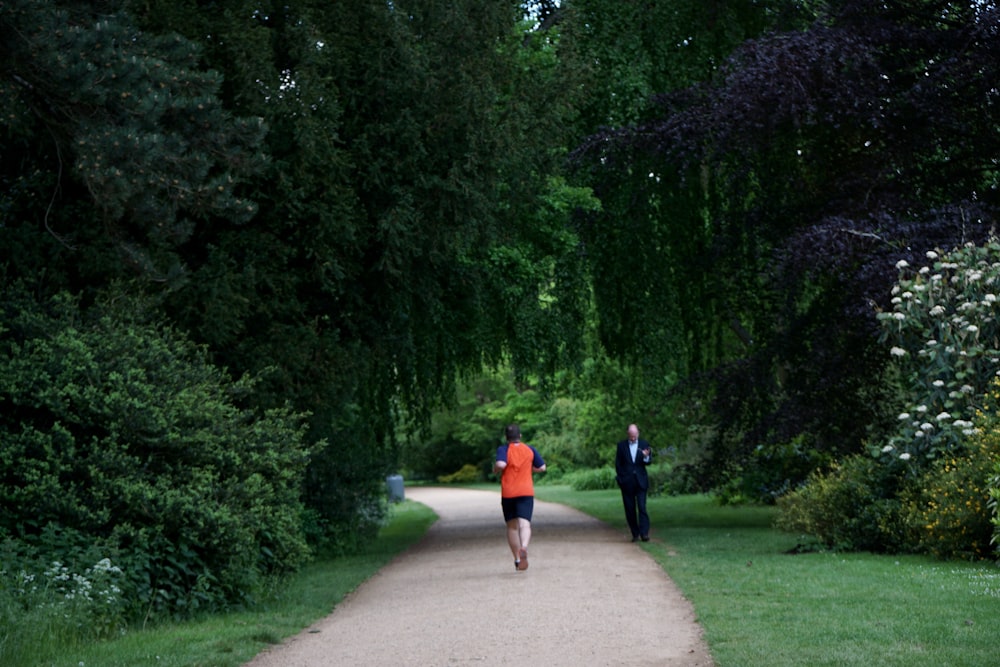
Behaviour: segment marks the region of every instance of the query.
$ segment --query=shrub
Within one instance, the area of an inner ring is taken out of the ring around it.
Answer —
[[[964,436],[972,434],[972,418],[995,375],[1000,358],[1000,325],[998,293],[1000,286],[1000,243],[993,240],[980,247],[969,243],[942,256],[935,250],[926,253],[930,265],[917,269],[902,261],[898,262],[899,282],[893,289],[893,312],[879,313],[884,339],[893,344],[890,353],[911,400],[909,408],[899,416],[899,434],[889,442],[896,456],[908,455],[916,469],[922,468],[927,462],[960,446]]]
[[[578,470],[565,474],[562,481],[570,485],[572,489],[579,491],[615,489],[617,487],[615,470],[612,467],[606,466],[602,468]]]
[[[103,553],[103,548],[76,531],[49,528],[40,534],[31,543],[7,538],[0,544],[0,664],[34,664],[53,645],[64,646],[110,638],[125,631],[127,602],[124,598],[126,579],[122,569]]]
[[[802,483],[812,471],[824,468],[830,463],[829,455],[816,447],[809,436],[802,434],[788,442],[758,446],[749,456],[746,463],[736,470],[728,482],[716,489],[717,498],[724,504],[738,504],[744,502],[761,502],[767,504],[775,503],[776,499]]]
[[[882,551],[896,551],[908,548],[907,537],[899,494],[904,476],[895,468],[866,455],[854,455],[833,466],[828,472],[813,472],[802,487],[778,499],[779,514],[776,525],[781,529],[806,535],[833,549]]]
[[[985,437],[972,439],[963,452],[951,457],[936,460],[928,471],[921,476],[920,483],[905,499],[907,522],[916,536],[916,543],[922,549],[942,558],[980,559],[989,555],[992,530],[988,505],[989,497],[988,483],[995,468],[1000,462],[1000,435],[995,430]]]
[[[994,546],[996,555],[1000,556],[1000,462],[994,466],[989,491],[989,499],[988,503],[991,513],[991,522],[994,527],[991,542]]]
[[[673,465],[666,462],[655,462],[651,465],[647,466],[647,472],[649,479],[649,493],[652,495],[671,494],[670,482]]]
[[[207,607],[221,607],[246,602],[263,577],[296,568],[308,555],[301,524],[301,486],[310,451],[304,444],[303,417],[282,408],[259,413],[239,405],[254,388],[251,377],[234,381],[209,363],[205,353],[172,330],[142,319],[143,306],[120,294],[111,307],[99,305],[85,318],[74,299],[64,295],[39,305],[12,287],[0,293],[5,328],[0,331],[0,491],[0,530],[21,541],[35,541],[47,527],[72,527],[95,543],[106,545],[124,571],[133,612],[184,614]]]
[[[451,474],[439,476],[436,480],[442,483],[452,484],[453,483],[457,484],[470,483],[480,481],[481,477],[480,470],[474,464],[465,464],[457,471]]]

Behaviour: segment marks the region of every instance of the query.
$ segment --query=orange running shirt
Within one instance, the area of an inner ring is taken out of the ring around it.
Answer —
[[[533,447],[521,442],[515,442],[497,448],[497,461],[506,461],[507,465],[501,477],[501,494],[503,498],[510,498],[524,496],[533,496],[533,487],[532,468],[544,465],[543,459]]]

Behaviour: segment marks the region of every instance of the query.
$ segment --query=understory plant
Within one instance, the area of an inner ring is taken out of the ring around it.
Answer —
[[[304,444],[304,418],[283,408],[264,411],[249,407],[254,378],[233,378],[210,364],[205,353],[176,332],[145,319],[143,304],[124,293],[84,310],[77,299],[65,294],[40,304],[26,291],[14,287],[0,291],[0,309],[5,314],[0,334],[0,536],[22,546],[7,552],[63,564],[75,573],[94,563],[69,559],[85,544],[100,545],[123,572],[122,593],[132,616],[189,615],[197,611],[243,605],[251,601],[267,578],[297,568],[310,555],[303,534],[301,488],[311,449]],[[28,571],[16,562],[2,565],[7,572]]]
[[[1000,244],[994,239],[980,246],[969,243],[948,252],[927,251],[927,265],[918,267],[898,261],[899,281],[892,291],[893,310],[877,314],[906,405],[898,419],[898,430],[887,442],[871,444],[867,453],[848,458],[824,473],[813,473],[805,486],[782,499],[779,526],[813,536],[828,546],[879,551],[925,551],[947,558],[979,558],[989,555],[991,526],[990,483],[996,472],[999,436],[994,434],[996,413],[985,407],[1000,368],[1000,303]],[[991,508],[995,523],[996,501]]]
[[[936,250],[926,252],[928,264],[920,267],[910,266],[904,259],[897,263],[899,278],[892,291],[893,311],[879,313],[878,318],[883,326],[883,339],[888,345],[905,392],[909,398],[909,406],[899,416],[899,431],[879,452],[908,461],[918,470],[939,456],[961,447],[963,440],[974,432],[973,419],[1000,367],[1000,302],[1000,243],[993,239],[981,246],[968,243],[947,253]]]

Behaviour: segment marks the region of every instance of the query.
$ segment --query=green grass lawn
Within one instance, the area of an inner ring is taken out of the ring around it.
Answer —
[[[720,507],[706,496],[650,498],[653,541],[635,546],[647,550],[693,603],[718,667],[842,666],[969,667],[1000,666],[1000,569],[996,565],[937,561],[923,557],[825,553],[787,554],[800,539],[772,529],[773,507]],[[172,667],[238,667],[268,645],[282,640],[328,614],[343,597],[424,534],[435,515],[413,501],[394,506],[390,523],[367,553],[347,558],[316,562],[285,583],[281,590],[253,611],[212,616],[186,622],[135,630],[116,640],[74,647],[40,646],[30,660],[11,660],[0,651],[0,664],[102,667],[149,665]],[[626,532],[618,491],[575,492],[564,486],[538,485],[538,499],[569,504]],[[2,628],[0,634],[15,632],[17,628]]]
[[[653,541],[642,545],[692,601],[718,667],[840,666],[979,667],[1000,665],[1000,568],[993,564],[936,561],[927,557],[831,553],[786,554],[800,541],[797,537],[771,528],[775,510],[768,507],[724,507],[703,496],[650,498]],[[539,485],[536,490],[539,499],[569,504],[626,531],[619,491],[574,492],[567,487]]]

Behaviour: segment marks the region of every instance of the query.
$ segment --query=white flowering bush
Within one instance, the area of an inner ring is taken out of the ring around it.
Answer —
[[[1000,304],[1000,243],[993,239],[982,247],[969,243],[946,254],[935,251],[926,252],[927,264],[918,268],[903,261],[898,262],[899,280],[892,293],[892,310],[877,314],[883,326],[883,333],[911,404],[899,417],[899,432],[877,454],[894,458],[913,470],[920,470],[929,460],[960,447],[963,439],[976,432],[972,420],[1000,366]]]
[[[5,546],[2,550],[4,565],[0,572],[0,664],[23,664],[39,655],[38,641],[54,645],[69,645],[79,641],[91,641],[124,633],[126,604],[123,598],[124,572],[107,558],[103,558],[90,567],[73,567],[59,560],[46,563],[23,559]]]

